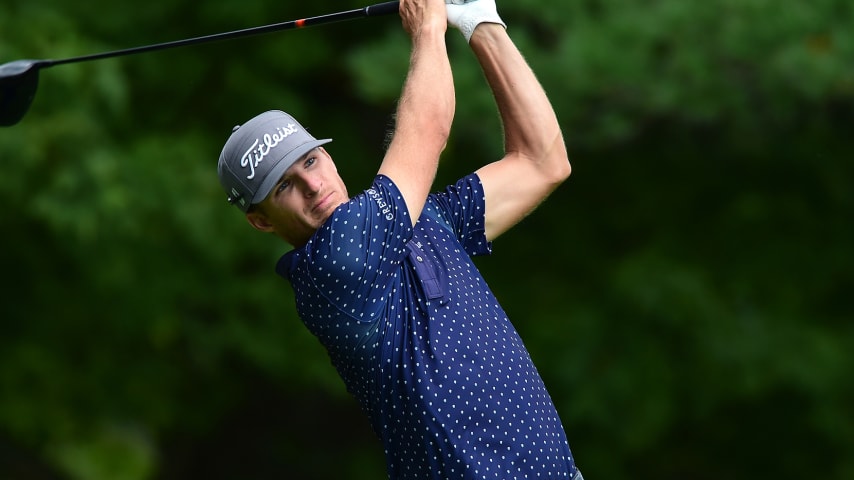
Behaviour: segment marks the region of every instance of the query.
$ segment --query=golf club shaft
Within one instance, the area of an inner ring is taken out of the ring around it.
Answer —
[[[398,13],[399,1],[392,1],[372,5],[357,9],[261,26],[227,32],[192,38],[124,49],[63,59],[55,60],[43,60],[39,63],[41,68],[57,65],[102,59],[167,49],[216,41],[291,29],[296,29],[311,26],[371,16],[377,16]]]

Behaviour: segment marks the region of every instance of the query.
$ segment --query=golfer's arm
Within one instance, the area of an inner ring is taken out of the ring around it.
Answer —
[[[417,221],[432,185],[438,165],[439,157],[447,142],[455,109],[455,96],[452,76],[445,43],[445,23],[425,26],[413,38],[413,47],[410,60],[410,67],[397,108],[395,131],[379,172],[391,178],[402,192],[413,224]]]
[[[470,44],[481,65],[495,98],[504,127],[505,139],[505,158],[477,170],[484,186],[486,201],[486,237],[492,241],[527,215],[570,175],[571,170],[562,134],[554,111],[543,89],[530,68],[503,28],[494,24],[483,24],[474,31]]]

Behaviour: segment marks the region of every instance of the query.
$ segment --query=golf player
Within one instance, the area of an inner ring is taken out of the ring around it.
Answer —
[[[410,65],[398,104],[394,132],[373,184],[350,197],[326,146],[330,139],[315,139],[296,119],[281,111],[266,111],[234,129],[219,157],[218,174],[230,202],[244,212],[254,229],[275,234],[296,248],[282,255],[275,270],[292,284],[299,317],[324,346],[350,393],[360,402],[384,448],[389,479],[580,479],[559,415],[519,335],[470,258],[491,253],[492,241],[527,215],[570,175],[570,164],[556,116],[540,84],[509,37],[493,1],[400,0],[400,18],[412,41]],[[478,59],[495,98],[504,127],[505,155],[435,193],[429,193],[455,116],[455,93],[445,40],[448,24],[461,31]]]

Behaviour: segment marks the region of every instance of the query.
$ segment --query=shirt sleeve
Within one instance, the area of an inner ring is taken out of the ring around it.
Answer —
[[[370,188],[355,196],[347,203],[339,207],[315,234],[289,269],[288,277],[297,292],[303,289],[310,289],[324,298],[327,303],[342,313],[360,322],[370,322],[376,320],[384,305],[384,301],[407,253],[406,244],[412,236],[412,223],[402,195],[394,183],[387,177],[378,175]]]
[[[485,196],[481,181],[477,174],[473,173],[448,186],[442,191],[431,195],[431,203],[435,206],[445,225],[450,228],[469,256],[487,255],[492,253],[492,243],[487,241],[485,234]]]

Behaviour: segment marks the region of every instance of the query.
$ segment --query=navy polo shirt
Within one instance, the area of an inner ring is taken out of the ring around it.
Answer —
[[[357,398],[385,448],[389,478],[396,479],[477,479],[572,478],[576,470],[561,422],[552,401],[520,337],[469,257],[492,252],[484,234],[484,195],[478,176],[471,174],[439,193],[430,194],[417,224],[413,228],[403,197],[389,177],[377,176],[372,187],[338,208],[304,247],[286,253],[277,264],[278,273],[289,280],[295,293],[297,311],[307,328],[321,341],[350,393]]]

